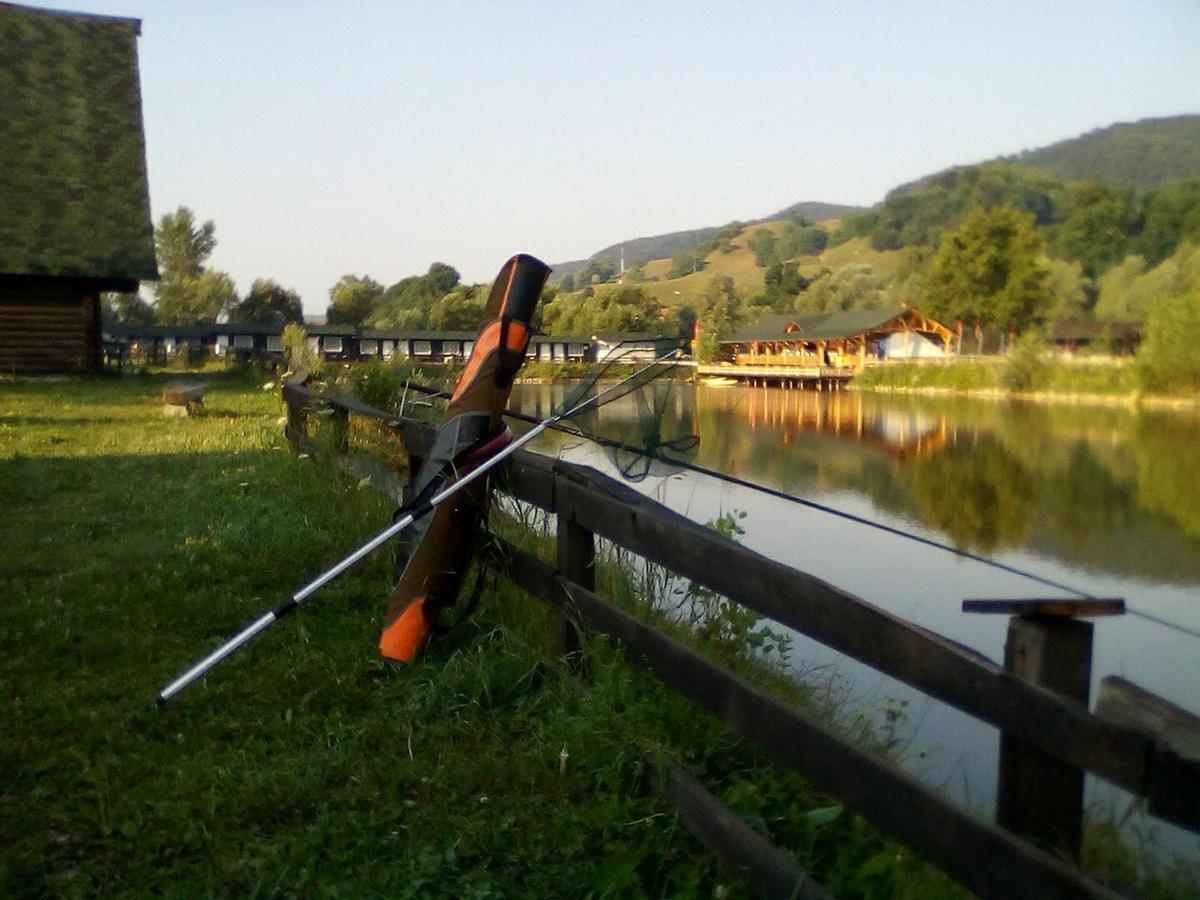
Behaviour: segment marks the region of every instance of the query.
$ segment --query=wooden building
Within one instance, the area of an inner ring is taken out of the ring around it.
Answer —
[[[869,360],[950,356],[956,335],[949,327],[910,307],[885,308],[839,311],[809,315],[767,315],[721,342],[736,367],[782,369],[786,368],[846,371],[861,369]]]
[[[46,11],[0,2],[0,373],[31,374],[99,370],[103,360],[100,297],[102,291],[136,291],[140,280],[158,278],[148,197],[137,52],[138,20]]]

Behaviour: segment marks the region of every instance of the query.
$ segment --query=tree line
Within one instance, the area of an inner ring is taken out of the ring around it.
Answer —
[[[270,278],[257,278],[244,296],[239,296],[231,276],[208,265],[217,243],[213,221],[199,222],[190,208],[181,207],[163,216],[153,230],[160,277],[152,287],[153,303],[138,294],[106,294],[103,299],[105,320],[128,324],[191,325],[214,322],[226,317],[232,322],[285,325],[304,322],[303,302],[298,293]],[[330,289],[326,316],[328,323],[396,330],[475,330],[486,301],[488,285],[462,285],[458,270],[444,263],[434,262],[424,275],[407,277],[387,288],[367,275],[344,274]]]

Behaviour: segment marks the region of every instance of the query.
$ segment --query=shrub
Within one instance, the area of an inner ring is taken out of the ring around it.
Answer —
[[[1138,352],[1136,362],[1139,382],[1144,390],[1155,392],[1200,389],[1200,356],[1195,345],[1200,331],[1200,290],[1189,294],[1160,301],[1148,320],[1143,342]]]

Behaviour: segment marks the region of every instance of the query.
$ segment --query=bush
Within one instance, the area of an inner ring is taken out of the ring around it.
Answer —
[[[1010,391],[1027,391],[1035,388],[1046,368],[1046,364],[1043,358],[1044,352],[1044,344],[1042,336],[1036,332],[1032,331],[1026,333],[1008,354],[999,375],[1000,386]]]
[[[1137,354],[1136,364],[1139,382],[1143,389],[1150,392],[1164,392],[1200,389],[1200,355],[1196,348],[1197,337],[1200,333],[1200,290],[1189,294],[1161,301],[1152,312],[1147,324],[1143,342]]]

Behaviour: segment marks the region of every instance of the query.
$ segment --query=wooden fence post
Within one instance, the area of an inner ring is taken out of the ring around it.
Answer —
[[[287,419],[285,433],[291,443],[296,446],[304,442],[307,437],[307,411],[302,401],[296,398],[288,398],[287,407]]]
[[[1094,626],[1073,616],[1122,614],[1125,606],[1122,600],[1056,600],[964,601],[963,610],[969,612],[1002,612],[1011,614],[1005,648],[1005,669],[1016,677],[1055,692],[1086,707],[1089,701]],[[1008,829],[1079,861],[1082,839],[1084,772],[1003,731],[1001,735],[996,811],[996,822]]]
[[[349,447],[349,412],[344,406],[333,406],[333,414],[331,418],[331,422],[334,451],[339,454],[347,454]]]
[[[1003,827],[1079,859],[1082,837],[1084,773],[1003,732],[1001,736],[996,818]],[[1087,706],[1089,694],[1093,637],[1093,624],[1069,618],[1013,616],[1010,620],[1005,650],[1005,668],[1018,677],[1051,690]]]
[[[591,591],[595,590],[595,534],[576,523],[572,511],[560,509],[557,511],[556,556],[558,573],[567,579]],[[558,641],[560,653],[574,665],[578,663],[581,652],[581,647],[578,633],[566,613],[560,612],[558,616]]]

